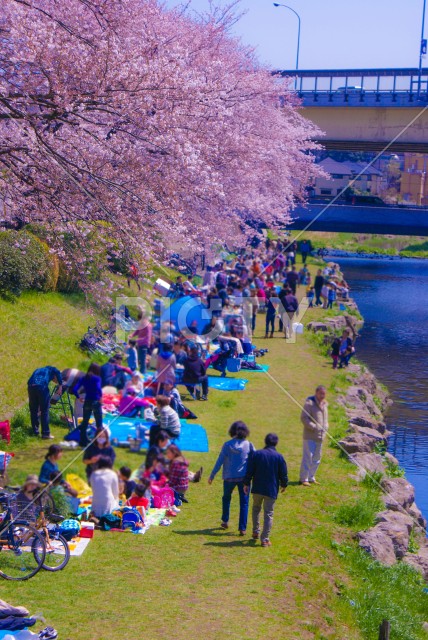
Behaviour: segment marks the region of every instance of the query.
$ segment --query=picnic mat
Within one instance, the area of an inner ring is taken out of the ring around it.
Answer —
[[[257,363],[257,366],[261,368],[253,369],[246,369],[243,368],[240,370],[246,372],[244,373],[251,372],[266,372],[269,370],[270,366],[271,365],[266,364],[260,365],[262,364]]]
[[[78,538],[73,540],[69,543],[70,553],[71,556],[81,556],[84,552],[91,540],[90,538]]]
[[[185,451],[204,452],[209,452],[208,436],[205,429],[202,425],[191,423],[186,420],[181,420],[181,433],[179,438],[174,441],[180,449]],[[152,423],[136,418],[127,418],[123,416],[116,416],[112,414],[105,414],[103,417],[103,423],[110,428],[111,434],[111,440],[116,439],[119,441],[126,441],[129,436],[136,439],[137,435],[136,424],[149,429]],[[147,445],[147,441],[142,443],[144,449]]]
[[[209,386],[210,388],[223,391],[241,391],[245,389],[248,380],[240,378],[234,378],[215,376],[208,376]]]

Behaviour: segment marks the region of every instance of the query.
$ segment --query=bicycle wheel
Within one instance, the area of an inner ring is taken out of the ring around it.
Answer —
[[[47,541],[45,535],[42,534],[46,544],[46,554],[42,565],[45,570],[53,572],[64,569],[68,562],[70,557],[70,552],[68,544],[65,538],[61,534],[49,532],[49,541]],[[38,553],[40,548],[36,548],[33,553]]]
[[[40,533],[32,525],[24,524],[12,523],[0,532],[0,577],[10,580],[19,581],[26,580],[34,576],[42,567],[44,562],[46,550],[44,540]],[[37,548],[37,554],[33,551]]]

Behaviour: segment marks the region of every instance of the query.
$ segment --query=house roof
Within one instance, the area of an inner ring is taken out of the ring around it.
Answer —
[[[355,162],[349,161],[339,162],[329,157],[328,157],[318,163],[328,174],[338,174],[348,176],[354,176],[359,174],[367,176],[373,176],[371,175],[381,176],[383,175],[381,171],[371,166],[368,167],[366,162]]]
[[[351,168],[346,163],[338,162],[329,157],[328,157],[318,163],[327,173],[332,174],[338,174],[347,175],[351,176],[352,174]]]

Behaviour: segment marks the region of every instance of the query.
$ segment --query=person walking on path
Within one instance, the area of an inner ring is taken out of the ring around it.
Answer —
[[[246,424],[241,421],[236,421],[230,426],[229,433],[231,439],[224,443],[220,453],[208,480],[208,484],[211,485],[220,468],[223,467],[222,478],[223,476],[223,487],[222,510],[221,526],[224,530],[229,528],[229,520],[231,499],[235,487],[238,487],[240,504],[239,521],[239,533],[242,537],[246,533],[249,501],[249,495],[244,492],[244,487],[243,480],[245,476],[249,457],[255,450],[253,444],[247,440],[250,432]]]
[[[248,461],[246,474],[243,482],[244,486],[244,492],[249,495],[251,482],[252,482],[253,506],[252,512],[253,528],[253,539],[258,539],[260,534],[260,512],[263,505],[264,510],[264,523],[261,538],[261,546],[266,547],[271,546],[270,535],[273,522],[273,516],[274,508],[280,486],[283,493],[288,484],[287,466],[283,456],[275,450],[280,438],[274,433],[269,433],[265,438],[265,449],[258,450],[251,455]]]
[[[323,304],[323,303],[321,299],[321,294],[325,281],[325,279],[322,274],[322,270],[318,268],[317,274],[314,281],[315,297],[316,295],[315,306],[318,306]]]
[[[28,381],[28,388],[29,406],[32,430],[35,436],[39,436],[39,410],[40,412],[42,434],[42,439],[52,439],[55,437],[50,434],[49,421],[50,396],[49,383],[52,381],[59,385],[57,392],[59,397],[62,392],[62,377],[60,371],[56,368],[52,366],[47,366],[35,370]]]
[[[316,388],[314,395],[307,398],[301,415],[301,420],[304,426],[303,437],[303,454],[300,472],[300,483],[306,487],[311,486],[311,484],[320,484],[315,478],[321,459],[322,444],[328,429],[328,404],[326,400],[326,388],[321,385]]]

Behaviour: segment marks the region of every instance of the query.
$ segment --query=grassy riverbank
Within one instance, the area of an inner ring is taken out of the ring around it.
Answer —
[[[428,616],[420,578],[406,567],[383,569],[356,549],[352,538],[353,528],[336,520],[340,504],[356,504],[366,491],[350,477],[353,469],[335,448],[326,444],[319,476],[322,485],[306,489],[297,484],[301,449],[300,405],[320,382],[328,386],[331,411],[331,431],[337,438],[347,429],[342,410],[334,404],[334,396],[348,384],[345,373],[331,370],[330,363],[305,334],[289,345],[278,332],[273,340],[262,340],[264,316],[259,316],[256,334],[257,346],[270,348],[265,359],[271,366],[268,374],[250,372],[243,375],[250,381],[245,392],[228,393],[211,391],[208,403],[193,403],[192,408],[209,433],[210,453],[189,455],[192,470],[203,464],[205,471],[202,483],[189,488],[189,502],[169,528],[151,528],[145,536],[97,532],[82,558],[72,558],[67,569],[57,575],[42,572],[25,584],[2,583],[2,598],[37,611],[42,610],[64,640],[105,640],[115,637],[173,637],[179,640],[191,637],[244,639],[327,640],[376,640],[380,623],[385,616],[393,622],[393,640],[423,640],[422,623]],[[290,487],[277,501],[271,549],[264,549],[237,535],[236,495],[232,507],[231,530],[220,530],[221,478],[210,487],[205,482],[232,420],[245,419],[251,430],[251,440],[260,448],[267,431],[276,431],[280,437],[279,451],[283,452],[289,465]],[[73,346],[88,323],[88,315],[77,300],[47,298],[32,299],[22,297],[10,318],[21,317],[20,332],[9,332],[7,341],[2,342],[2,356],[16,365],[9,369],[8,406],[19,407],[25,398],[25,384],[29,372],[38,364],[53,362],[61,367],[81,362],[82,356]],[[20,482],[28,472],[38,472],[46,449],[40,441],[30,438],[17,452],[10,469],[12,481]],[[60,465],[83,475],[80,453],[67,452]],[[137,467],[144,457],[118,448],[117,463]],[[16,337],[32,335],[37,344],[35,359]],[[323,317],[324,311],[313,309],[305,317],[304,322]],[[64,428],[56,426],[52,429],[58,442],[65,434]],[[41,313],[46,321],[34,324]],[[20,348],[26,355],[19,359]],[[7,318],[7,306],[1,308]]]
[[[428,258],[428,242],[426,237],[401,236],[370,234],[339,233],[325,232],[306,232],[302,234],[299,232],[292,232],[291,237],[293,238],[298,236],[298,240],[309,239],[316,249],[323,248],[333,249],[347,251],[353,253],[362,253],[382,255],[421,258]]]

